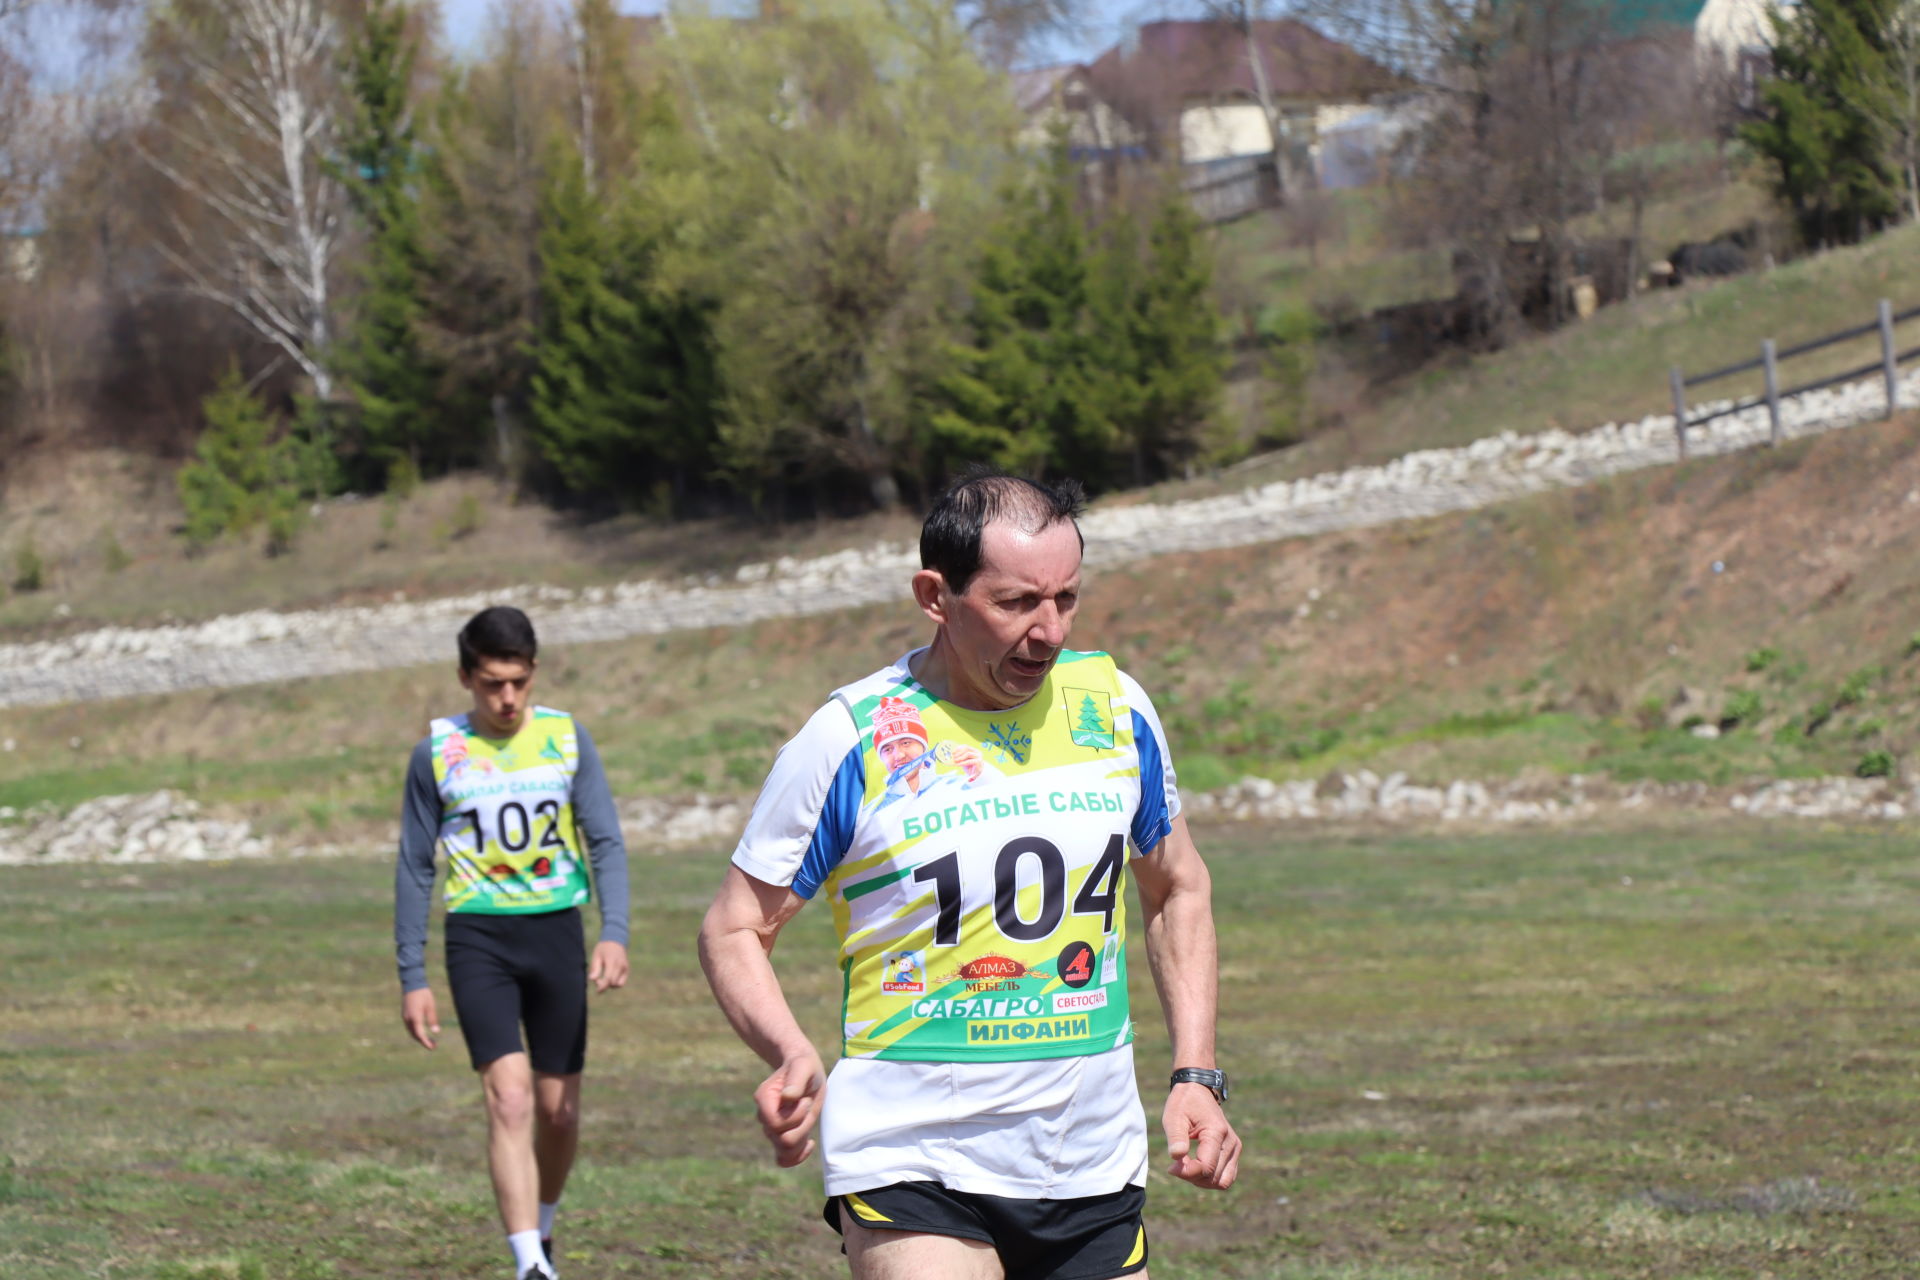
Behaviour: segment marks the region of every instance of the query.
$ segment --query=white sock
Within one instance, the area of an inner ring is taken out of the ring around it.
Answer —
[[[542,1274],[548,1274],[548,1267],[542,1247],[540,1231],[529,1230],[509,1234],[508,1242],[513,1253],[516,1276],[524,1276],[528,1270],[537,1267]]]
[[[544,1239],[550,1239],[553,1234],[553,1225],[558,1206],[558,1201],[550,1203],[543,1202],[539,1204],[539,1234]]]

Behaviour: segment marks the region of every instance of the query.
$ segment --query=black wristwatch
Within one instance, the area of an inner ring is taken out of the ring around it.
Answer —
[[[1223,1105],[1228,1098],[1228,1082],[1226,1072],[1215,1069],[1184,1067],[1173,1070],[1171,1075],[1169,1088],[1184,1083],[1194,1083],[1206,1086]]]

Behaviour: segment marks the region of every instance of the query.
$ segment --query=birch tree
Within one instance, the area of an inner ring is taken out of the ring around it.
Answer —
[[[155,19],[149,37],[160,90],[156,135],[142,150],[147,160],[186,196],[193,217],[170,211],[161,248],[195,293],[225,308],[308,377],[321,401],[334,395],[326,351],[335,338],[333,280],[342,242],[343,188],[329,166],[338,123],[340,44],[338,23],[319,0],[188,0]]]

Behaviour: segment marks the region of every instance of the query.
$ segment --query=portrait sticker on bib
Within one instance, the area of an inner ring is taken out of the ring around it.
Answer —
[[[901,802],[914,803],[931,794],[959,792],[1001,777],[976,745],[950,739],[933,742],[919,708],[903,698],[882,697],[871,715],[873,750],[885,773],[885,787],[866,805],[865,813],[873,813]]]

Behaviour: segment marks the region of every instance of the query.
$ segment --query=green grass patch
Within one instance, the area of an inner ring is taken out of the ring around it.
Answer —
[[[1857,1277],[1862,1257],[1912,1257],[1920,1243],[1908,1126],[1920,1072],[1906,1008],[1920,885],[1905,835],[1699,822],[1673,827],[1436,837],[1299,835],[1253,827],[1200,831],[1213,872],[1222,957],[1222,1059],[1237,1078],[1232,1113],[1249,1145],[1239,1189],[1214,1197],[1154,1175],[1148,1192],[1155,1275],[1178,1280],[1526,1276],[1752,1276],[1791,1256],[1796,1277]],[[505,1262],[480,1156],[478,1096],[452,1024],[437,1054],[410,1047],[399,1028],[387,936],[391,874],[382,859],[166,868],[47,868],[6,872],[14,925],[0,940],[0,1091],[19,1100],[0,1139],[0,1259],[16,1272],[55,1277],[494,1277]],[[584,1154],[562,1211],[560,1245],[573,1275],[814,1278],[842,1273],[835,1238],[817,1222],[818,1169],[779,1172],[766,1157],[746,1099],[762,1072],[712,1009],[690,941],[723,864],[718,854],[653,860],[638,878],[633,986],[595,1001]],[[813,909],[793,923],[777,957],[784,985],[815,1041],[828,1046],[839,999],[826,911]],[[1134,952],[1140,1073],[1152,1102],[1168,1056],[1142,954]]]

